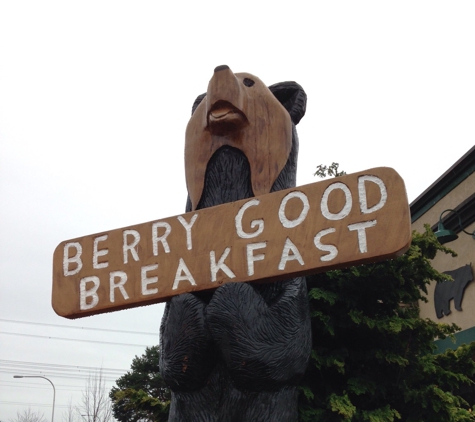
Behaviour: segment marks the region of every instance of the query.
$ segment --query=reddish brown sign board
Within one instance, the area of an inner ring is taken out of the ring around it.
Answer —
[[[52,306],[58,315],[68,318],[77,318],[165,301],[178,294],[216,288],[225,283],[257,281],[268,282],[395,257],[405,252],[411,241],[410,216],[404,181],[392,168],[375,168],[361,172],[180,215],[65,241],[59,244],[54,253]]]

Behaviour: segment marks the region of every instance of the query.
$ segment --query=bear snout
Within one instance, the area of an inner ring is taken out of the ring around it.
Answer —
[[[208,128],[213,135],[223,136],[238,131],[248,124],[247,119],[243,112],[230,103],[229,102],[220,100],[215,103],[208,112]]]

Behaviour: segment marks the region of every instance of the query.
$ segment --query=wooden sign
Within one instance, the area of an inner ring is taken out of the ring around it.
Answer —
[[[398,256],[406,251],[411,241],[410,218],[404,182],[392,168],[375,168],[361,172],[163,219],[65,241],[59,244],[54,253],[52,305],[57,314],[71,319],[165,301],[177,294],[216,288],[224,283],[257,281],[269,282]]]

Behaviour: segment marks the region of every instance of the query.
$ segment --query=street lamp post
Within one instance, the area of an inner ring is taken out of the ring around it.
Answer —
[[[51,422],[54,422],[54,416],[55,400],[55,396],[56,392],[55,391],[55,387],[52,381],[46,377],[44,376],[35,376],[19,375],[15,375],[12,377],[17,378],[42,378],[46,380],[52,385],[53,389],[53,400],[52,413]]]

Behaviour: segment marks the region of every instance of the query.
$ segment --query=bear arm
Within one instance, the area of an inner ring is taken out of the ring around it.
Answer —
[[[160,330],[160,371],[163,378],[173,391],[188,391],[200,388],[206,384],[216,360],[216,353],[211,341],[210,334],[205,326],[204,311],[206,304],[190,293],[175,296],[167,303]]]

